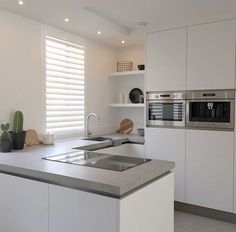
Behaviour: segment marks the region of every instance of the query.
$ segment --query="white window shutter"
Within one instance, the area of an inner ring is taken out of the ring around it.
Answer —
[[[84,88],[85,55],[84,47],[79,45],[75,44],[52,37],[46,36],[45,42],[46,56],[46,131],[60,135],[84,131],[84,113],[85,109],[84,96],[85,95]]]

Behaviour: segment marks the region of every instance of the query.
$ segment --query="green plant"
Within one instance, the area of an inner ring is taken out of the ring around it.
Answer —
[[[23,119],[24,121],[23,117],[23,113],[20,111],[16,111],[14,115],[13,124],[13,132],[15,133],[19,133],[23,131]]]
[[[1,128],[3,132],[2,132],[1,136],[1,140],[4,141],[10,141],[10,133],[9,135],[8,131],[10,127],[10,124],[8,123],[4,124],[1,124]]]

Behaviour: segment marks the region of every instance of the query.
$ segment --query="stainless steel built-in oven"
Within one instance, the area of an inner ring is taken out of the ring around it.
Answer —
[[[235,92],[232,90],[210,90],[208,91],[188,91],[186,97],[187,98],[186,103],[186,126],[193,128],[219,129],[234,130],[234,121],[235,99]]]
[[[147,93],[146,102],[147,100],[146,116],[147,126],[152,127],[150,126],[155,126],[178,127],[184,127],[185,125],[185,93],[179,92],[149,92]]]

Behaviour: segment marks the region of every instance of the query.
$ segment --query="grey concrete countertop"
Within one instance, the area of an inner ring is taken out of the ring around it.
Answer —
[[[4,173],[26,178],[62,186],[109,196],[111,197],[120,198],[160,177],[174,168],[174,163],[172,162],[157,160],[153,160],[122,172],[108,170],[71,164],[49,161],[41,159],[43,157],[55,155],[70,151],[72,151],[75,147],[83,149],[98,149],[110,144],[110,142],[97,142],[78,139],[58,142],[54,145],[39,145],[25,148],[24,150],[8,153],[0,153],[0,173]],[[106,135],[106,137],[118,137],[125,141],[137,142],[141,143],[144,142],[143,137],[122,135],[114,134],[116,135]]]

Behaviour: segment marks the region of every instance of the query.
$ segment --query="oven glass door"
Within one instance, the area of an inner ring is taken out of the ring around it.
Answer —
[[[188,101],[187,106],[187,126],[201,127],[218,128],[233,128],[234,124],[233,116],[234,114],[234,101],[228,100],[223,101],[217,100],[196,100],[192,101]]]
[[[184,126],[184,117],[185,111],[184,102],[182,101],[157,101],[153,102],[149,102],[148,105],[148,121],[149,125],[160,125],[179,126]]]

